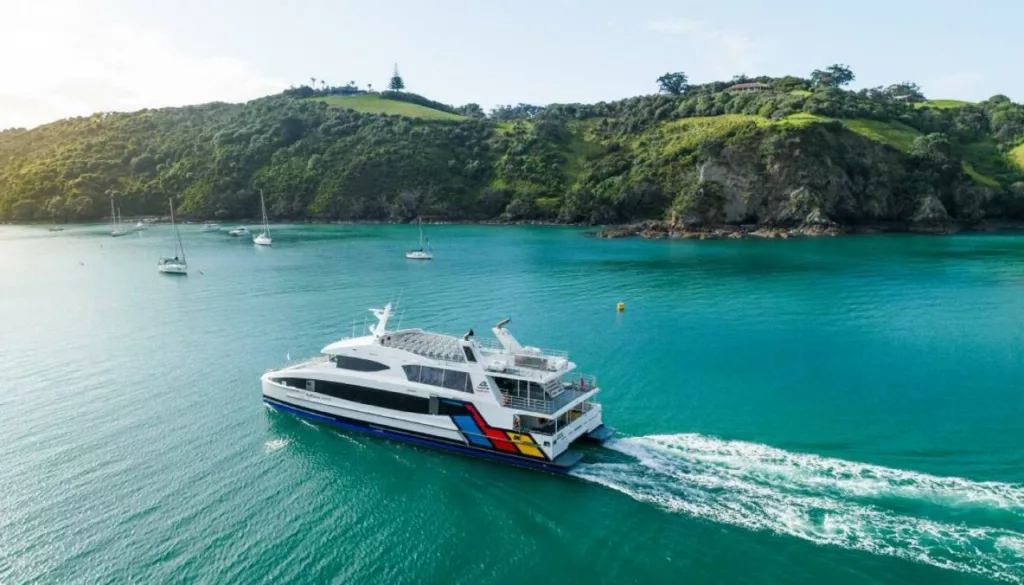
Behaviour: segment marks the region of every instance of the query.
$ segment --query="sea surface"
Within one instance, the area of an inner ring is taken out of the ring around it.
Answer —
[[[415,226],[275,226],[272,250],[188,224],[182,228],[191,273],[185,278],[157,274],[157,257],[173,250],[166,225],[114,240],[98,224],[50,234],[43,228],[0,226],[0,584],[41,583],[676,583],[703,584],[1024,583],[1024,236],[876,236],[780,241],[677,242],[597,239],[578,229],[465,226],[428,226],[436,260],[406,261],[402,252],[417,239]],[[401,325],[488,336],[494,322],[511,316],[510,328],[525,344],[569,350],[582,371],[598,375],[607,424],[620,429],[617,441],[590,450],[573,477],[553,476],[336,430],[269,410],[261,402],[258,378],[267,369],[306,355],[369,324],[368,308],[398,302]]]

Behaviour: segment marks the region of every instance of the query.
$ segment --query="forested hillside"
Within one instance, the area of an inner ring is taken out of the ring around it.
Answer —
[[[842,88],[853,78],[848,69],[837,65],[807,78],[759,78],[690,86],[683,74],[667,74],[659,80],[662,92],[609,103],[500,106],[487,115],[474,103],[457,108],[404,92],[365,93],[349,87],[315,90],[307,86],[239,105],[221,103],[68,119],[33,129],[0,131],[0,220],[101,220],[114,198],[124,215],[164,214],[168,197],[176,198],[182,214],[196,218],[256,217],[262,188],[274,219],[358,220],[463,219],[541,220],[581,223],[616,223],[649,218],[700,226],[741,223],[785,226],[893,222],[938,226],[954,220],[973,222],[993,218],[1024,219],[1024,107],[1000,95],[980,103],[927,101],[910,82],[854,92]]]

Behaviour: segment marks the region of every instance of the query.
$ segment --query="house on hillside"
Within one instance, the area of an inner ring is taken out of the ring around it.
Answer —
[[[773,88],[768,84],[757,82],[750,82],[746,83],[738,83],[728,88],[727,91],[732,92],[760,92],[769,91]]]

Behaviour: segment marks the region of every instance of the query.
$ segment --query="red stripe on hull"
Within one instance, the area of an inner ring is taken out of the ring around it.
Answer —
[[[518,453],[518,449],[512,443],[504,431],[489,426],[472,404],[465,405],[476,423],[487,437],[492,441],[497,449],[507,452],[514,453]]]

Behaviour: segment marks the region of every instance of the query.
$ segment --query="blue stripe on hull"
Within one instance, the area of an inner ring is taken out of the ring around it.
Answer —
[[[352,419],[338,417],[309,410],[264,396],[264,402],[269,406],[277,410],[286,412],[316,421],[328,423],[344,429],[368,433],[387,438],[416,444],[466,455],[515,465],[528,468],[558,473],[566,473],[570,468],[552,465],[539,461],[531,461],[516,457],[505,456],[496,452],[487,452],[467,446],[427,438],[408,434],[398,430],[392,430]]]

